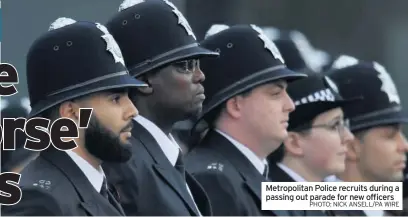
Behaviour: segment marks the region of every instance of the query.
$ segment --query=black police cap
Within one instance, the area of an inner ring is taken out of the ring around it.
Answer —
[[[349,60],[341,64],[334,62],[339,67],[334,67],[329,71],[327,73],[338,85],[341,95],[345,97],[351,97],[360,96],[364,99],[356,104],[348,107],[345,111],[350,118],[350,122],[351,130],[355,131],[382,125],[395,124],[401,124],[408,123],[408,117],[402,107],[397,89],[392,78],[383,66],[376,62],[361,61],[349,59]]]
[[[301,33],[297,31],[288,31],[282,30],[272,27],[263,27],[262,29],[264,33],[269,39],[273,41],[280,52],[282,56],[285,61],[285,64],[290,70],[306,72],[312,71],[311,67],[308,66],[311,58],[307,58],[313,55],[315,51],[310,44],[306,37]],[[206,31],[205,38],[206,38],[221,31],[229,28],[229,26],[225,24],[214,24]]]
[[[206,117],[212,111],[230,98],[240,93],[262,84],[281,79],[291,81],[307,76],[305,74],[294,72],[288,69],[279,51],[273,42],[269,40],[260,28],[255,25],[236,25],[208,37],[202,41],[202,46],[206,48],[220,53],[219,58],[208,58],[201,60],[201,68],[206,74],[206,80],[203,82],[206,92],[207,99],[203,102],[203,111],[197,122]]]
[[[290,84],[287,89],[287,92],[294,102],[295,106],[295,110],[289,114],[289,123],[288,130],[294,130],[308,123],[322,113],[335,108],[340,108],[344,109],[362,98],[356,97],[348,99],[344,99],[340,94],[336,83],[327,76],[320,73],[309,73],[307,78],[296,81]]]
[[[138,76],[144,73],[180,60],[198,58],[209,56],[219,56],[216,52],[211,51],[201,47],[197,41],[195,36],[188,22],[180,11],[170,2],[166,0],[150,0],[146,1],[140,0],[125,0],[119,8],[119,12],[116,14],[107,22],[106,26],[112,34],[122,50],[126,65],[132,76]]]
[[[64,101],[95,92],[118,88],[147,86],[146,84],[131,77],[125,67],[121,52],[115,41],[104,26],[98,23],[78,21],[68,18],[58,18],[51,26],[49,31],[45,33],[33,43],[29,50],[27,57],[27,73],[28,91],[32,109],[28,117],[32,117]]]

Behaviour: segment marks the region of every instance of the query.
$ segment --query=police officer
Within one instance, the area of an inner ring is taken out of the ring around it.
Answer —
[[[110,164],[105,166],[109,178],[117,187],[121,196],[121,202],[127,215],[187,216],[206,215],[211,215],[211,208],[207,197],[201,186],[189,174],[184,172],[183,158],[181,149],[171,134],[172,127],[176,122],[196,116],[202,110],[202,103],[205,97],[203,88],[201,84],[205,77],[200,68],[200,58],[218,56],[217,53],[200,47],[187,21],[181,13],[171,2],[162,0],[134,1],[125,0],[119,7],[119,13],[115,14],[107,23],[108,28],[117,41],[123,52],[124,58],[131,75],[144,81],[150,86],[130,92],[130,97],[138,108],[141,114],[133,120],[134,126],[132,144],[132,150],[134,157],[126,164]]]
[[[288,129],[289,133],[282,146],[268,157],[270,164],[269,176],[272,181],[281,182],[322,182],[326,176],[345,171],[345,163],[346,145],[351,142],[354,137],[348,129],[348,123],[342,109],[352,104],[356,100],[345,100],[339,95],[337,85],[327,77],[319,73],[311,73],[307,78],[291,83],[287,90],[289,94],[295,102],[296,108],[289,116],[289,125]],[[325,215],[322,211],[309,210],[304,212],[308,216]],[[326,212],[327,216],[332,214]]]
[[[208,123],[209,129],[203,139],[187,156],[187,168],[204,187],[211,200],[214,215],[219,216],[234,215],[238,216],[281,215],[286,216],[292,213],[285,211],[267,211],[261,209],[261,182],[266,180],[267,166],[266,157],[280,145],[283,139],[287,137],[287,127],[289,115],[294,109],[294,103],[285,91],[289,81],[295,80],[305,76],[304,74],[296,73],[287,69],[283,59],[275,45],[265,36],[260,28],[254,25],[237,25],[219,32],[206,38],[201,44],[205,47],[221,53],[219,58],[201,60],[201,68],[207,72],[204,84],[208,98],[204,101],[203,111],[197,123],[204,121]]]
[[[402,131],[402,126],[408,122],[408,117],[405,113],[395,85],[390,75],[387,71],[384,66],[376,62],[362,61],[348,57],[348,61],[336,62],[335,64],[342,67],[336,67],[327,73],[338,85],[341,94],[346,97],[362,96],[363,100],[345,109],[350,118],[350,126],[351,130],[355,136],[354,140],[348,144],[346,159],[346,170],[342,173],[337,174],[336,181],[361,182],[395,182],[402,181],[404,177],[404,170],[406,163],[406,153],[408,149],[408,143]],[[359,210],[357,211],[335,211],[337,215],[381,216],[387,214],[383,211],[373,211]]]
[[[67,18],[59,18],[51,25],[51,29],[34,42],[27,55],[27,78],[29,95],[32,109],[28,116],[29,118],[38,117],[47,118],[52,122],[59,118],[68,118],[79,124],[79,108],[93,108],[92,115],[87,129],[79,129],[79,137],[74,139],[78,147],[69,151],[60,151],[51,146],[46,150],[42,151],[40,155],[21,172],[20,186],[22,190],[22,198],[20,202],[11,206],[2,206],[2,215],[33,215],[76,216],[90,215],[99,216],[111,216],[124,215],[123,210],[108,187],[100,163],[104,161],[125,162],[131,157],[130,144],[131,119],[139,113],[128,97],[126,89],[137,87],[146,86],[146,84],[133,78],[128,74],[116,42],[103,25],[97,23],[78,21]]]

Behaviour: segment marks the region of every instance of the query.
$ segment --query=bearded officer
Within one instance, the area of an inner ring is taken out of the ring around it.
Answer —
[[[130,92],[130,97],[138,108],[141,114],[133,120],[134,126],[132,145],[132,149],[134,156],[127,164],[108,164],[104,167],[108,173],[108,177],[117,187],[121,195],[121,202],[127,215],[161,215],[182,216],[211,215],[211,209],[209,201],[204,191],[197,181],[184,170],[183,159],[181,148],[171,134],[172,127],[177,122],[198,115],[201,110],[203,101],[205,97],[202,83],[206,77],[200,69],[200,59],[206,57],[216,57],[217,53],[200,47],[187,21],[181,13],[171,2],[162,0],[134,1],[125,0],[120,6],[119,12],[108,21],[107,26],[123,51],[124,58],[131,75],[146,82],[149,86]]]
[[[265,36],[260,28],[254,25],[238,25],[226,29],[208,37],[201,43],[204,47],[220,53],[219,58],[201,60],[201,67],[207,72],[204,84],[209,98],[204,102],[203,111],[197,124],[204,120],[209,126],[209,130],[202,140],[187,156],[187,168],[204,187],[211,200],[211,204],[215,215],[219,216],[232,215],[240,216],[279,215],[286,216],[292,214],[286,211],[269,211],[261,209],[261,182],[266,180],[267,166],[266,157],[279,146],[287,134],[288,115],[294,110],[294,105],[286,90],[288,82],[304,77],[304,74],[296,73],[287,69],[281,56],[275,45]],[[294,215],[300,215],[296,211]]]
[[[103,25],[97,23],[77,21],[67,18],[59,18],[52,24],[49,31],[45,33],[32,44],[27,56],[27,78],[29,95],[32,109],[28,118],[39,117],[48,119],[52,122],[60,118],[68,118],[74,121],[78,126],[80,108],[93,108],[92,115],[87,129],[79,129],[79,136],[75,140],[77,148],[67,151],[60,151],[51,146],[46,150],[42,151],[39,156],[22,171],[20,186],[22,190],[22,200],[14,206],[2,206],[2,215],[26,215],[81,216],[89,215],[100,216],[115,216],[124,215],[123,210],[108,187],[104,173],[100,166],[101,162],[125,162],[131,157],[131,153],[129,140],[132,127],[131,120],[139,113],[128,97],[127,88],[146,86],[146,84],[133,78],[129,75],[116,43]]]

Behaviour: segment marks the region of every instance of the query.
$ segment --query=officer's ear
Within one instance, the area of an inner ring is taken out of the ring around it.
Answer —
[[[59,114],[61,118],[68,118],[76,122],[78,122],[79,118],[79,109],[80,107],[73,101],[66,101],[62,103],[61,103],[59,107]]]
[[[151,95],[153,93],[153,89],[151,84],[151,80],[148,78],[152,78],[146,74],[145,74],[143,75],[142,75],[138,77],[137,78],[137,79],[142,81],[146,83],[147,84],[149,85],[145,87],[137,87],[137,90],[144,95]]]
[[[227,100],[227,101],[225,104],[225,110],[229,115],[230,116],[234,118],[239,118],[241,115],[240,110],[241,112],[241,98],[238,94],[238,96],[235,96]]]
[[[284,141],[284,144],[285,152],[291,155],[300,156],[301,156],[304,154],[301,143],[300,136],[298,133],[294,132],[288,132],[288,136],[287,137]]]
[[[76,122],[77,123],[79,123],[79,118],[80,108],[85,108],[90,107],[87,102],[88,98],[89,100],[90,95],[86,95],[86,96],[79,97],[68,101],[66,101],[60,104],[59,110],[59,114],[61,118],[68,118]]]

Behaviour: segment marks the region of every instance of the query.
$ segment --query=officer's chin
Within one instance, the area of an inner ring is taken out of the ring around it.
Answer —
[[[115,144],[120,146],[114,152],[110,153],[105,153],[104,157],[101,160],[105,162],[116,163],[124,163],[131,159],[132,155],[132,147],[130,142],[128,143],[122,142],[119,144]]]
[[[184,115],[183,120],[194,119],[198,118],[202,111],[202,104],[198,104],[200,105],[194,105],[190,108],[189,109],[184,111]]]

